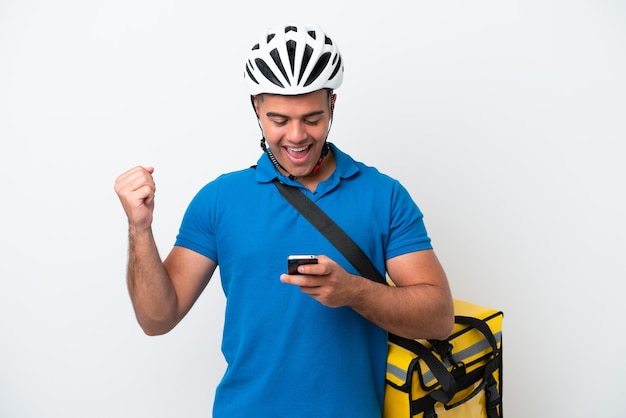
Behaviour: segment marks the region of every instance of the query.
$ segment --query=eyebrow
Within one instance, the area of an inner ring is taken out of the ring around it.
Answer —
[[[289,116],[285,115],[275,112],[267,112],[266,115],[268,117],[276,117],[289,119]],[[311,112],[301,116],[305,118],[309,117],[321,115],[325,113],[325,111],[323,110],[319,110],[317,111]]]

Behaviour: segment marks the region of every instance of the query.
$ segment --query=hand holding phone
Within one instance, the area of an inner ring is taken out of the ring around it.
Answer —
[[[288,268],[287,270],[290,275],[300,274],[297,269],[299,265],[310,264],[318,264],[318,255],[289,255],[287,263]]]

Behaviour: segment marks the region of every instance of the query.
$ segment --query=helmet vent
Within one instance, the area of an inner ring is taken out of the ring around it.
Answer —
[[[272,49],[274,50],[270,51],[270,55],[272,58],[274,62],[281,72],[283,76],[287,81],[290,85],[289,80],[289,78],[286,72],[280,57],[279,51],[276,49]]]
[[[329,80],[332,80],[337,74],[342,67],[341,57],[338,55],[336,55],[333,61],[333,63],[335,66],[335,67],[333,71],[329,78]],[[335,61],[337,62],[335,65]]]
[[[260,72],[271,82],[276,85],[282,88],[285,87],[276,76],[265,62],[265,61],[259,58],[255,58],[255,63]]]
[[[296,47],[297,43],[293,40],[289,40],[286,45],[289,58],[290,66],[292,76],[294,73],[295,65],[295,61]]]
[[[254,76],[250,70],[250,69],[249,65],[246,65],[246,71],[250,80],[257,84],[259,84],[259,83]]]
[[[320,75],[326,67],[330,59],[331,55],[328,51],[327,53],[322,54],[316,64],[304,85],[307,86],[314,82]]]
[[[307,67],[313,53],[313,49],[310,45],[306,45],[303,57],[298,80],[298,85],[301,82],[304,72]]]

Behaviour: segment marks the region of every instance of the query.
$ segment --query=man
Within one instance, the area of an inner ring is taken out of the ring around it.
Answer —
[[[128,287],[138,321],[147,335],[166,334],[186,315],[209,281],[219,263],[221,281],[227,300],[222,348],[228,367],[215,395],[214,418],[253,415],[259,417],[380,417],[383,399],[388,331],[409,338],[446,338],[453,325],[452,301],[446,276],[433,251],[422,220],[422,214],[405,189],[397,181],[353,159],[327,140],[336,100],[334,89],[340,86],[344,67],[336,44],[317,26],[287,26],[269,30],[250,51],[244,76],[250,88],[253,107],[263,134],[261,144],[264,151],[256,167],[222,175],[202,188],[189,205],[173,248],[162,263],[151,230],[155,188],[152,167],[136,167],[118,177],[115,187],[129,220]],[[380,271],[388,274],[396,286],[387,286],[358,276],[354,266],[280,195],[271,180],[275,179],[301,190],[332,217],[366,252]],[[286,274],[289,254],[319,254],[319,263],[299,266],[299,274]]]

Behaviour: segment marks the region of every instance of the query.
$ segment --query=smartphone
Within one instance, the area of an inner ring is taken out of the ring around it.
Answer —
[[[297,267],[304,264],[318,264],[318,255],[289,255],[287,263],[288,265],[288,274],[298,274]]]

